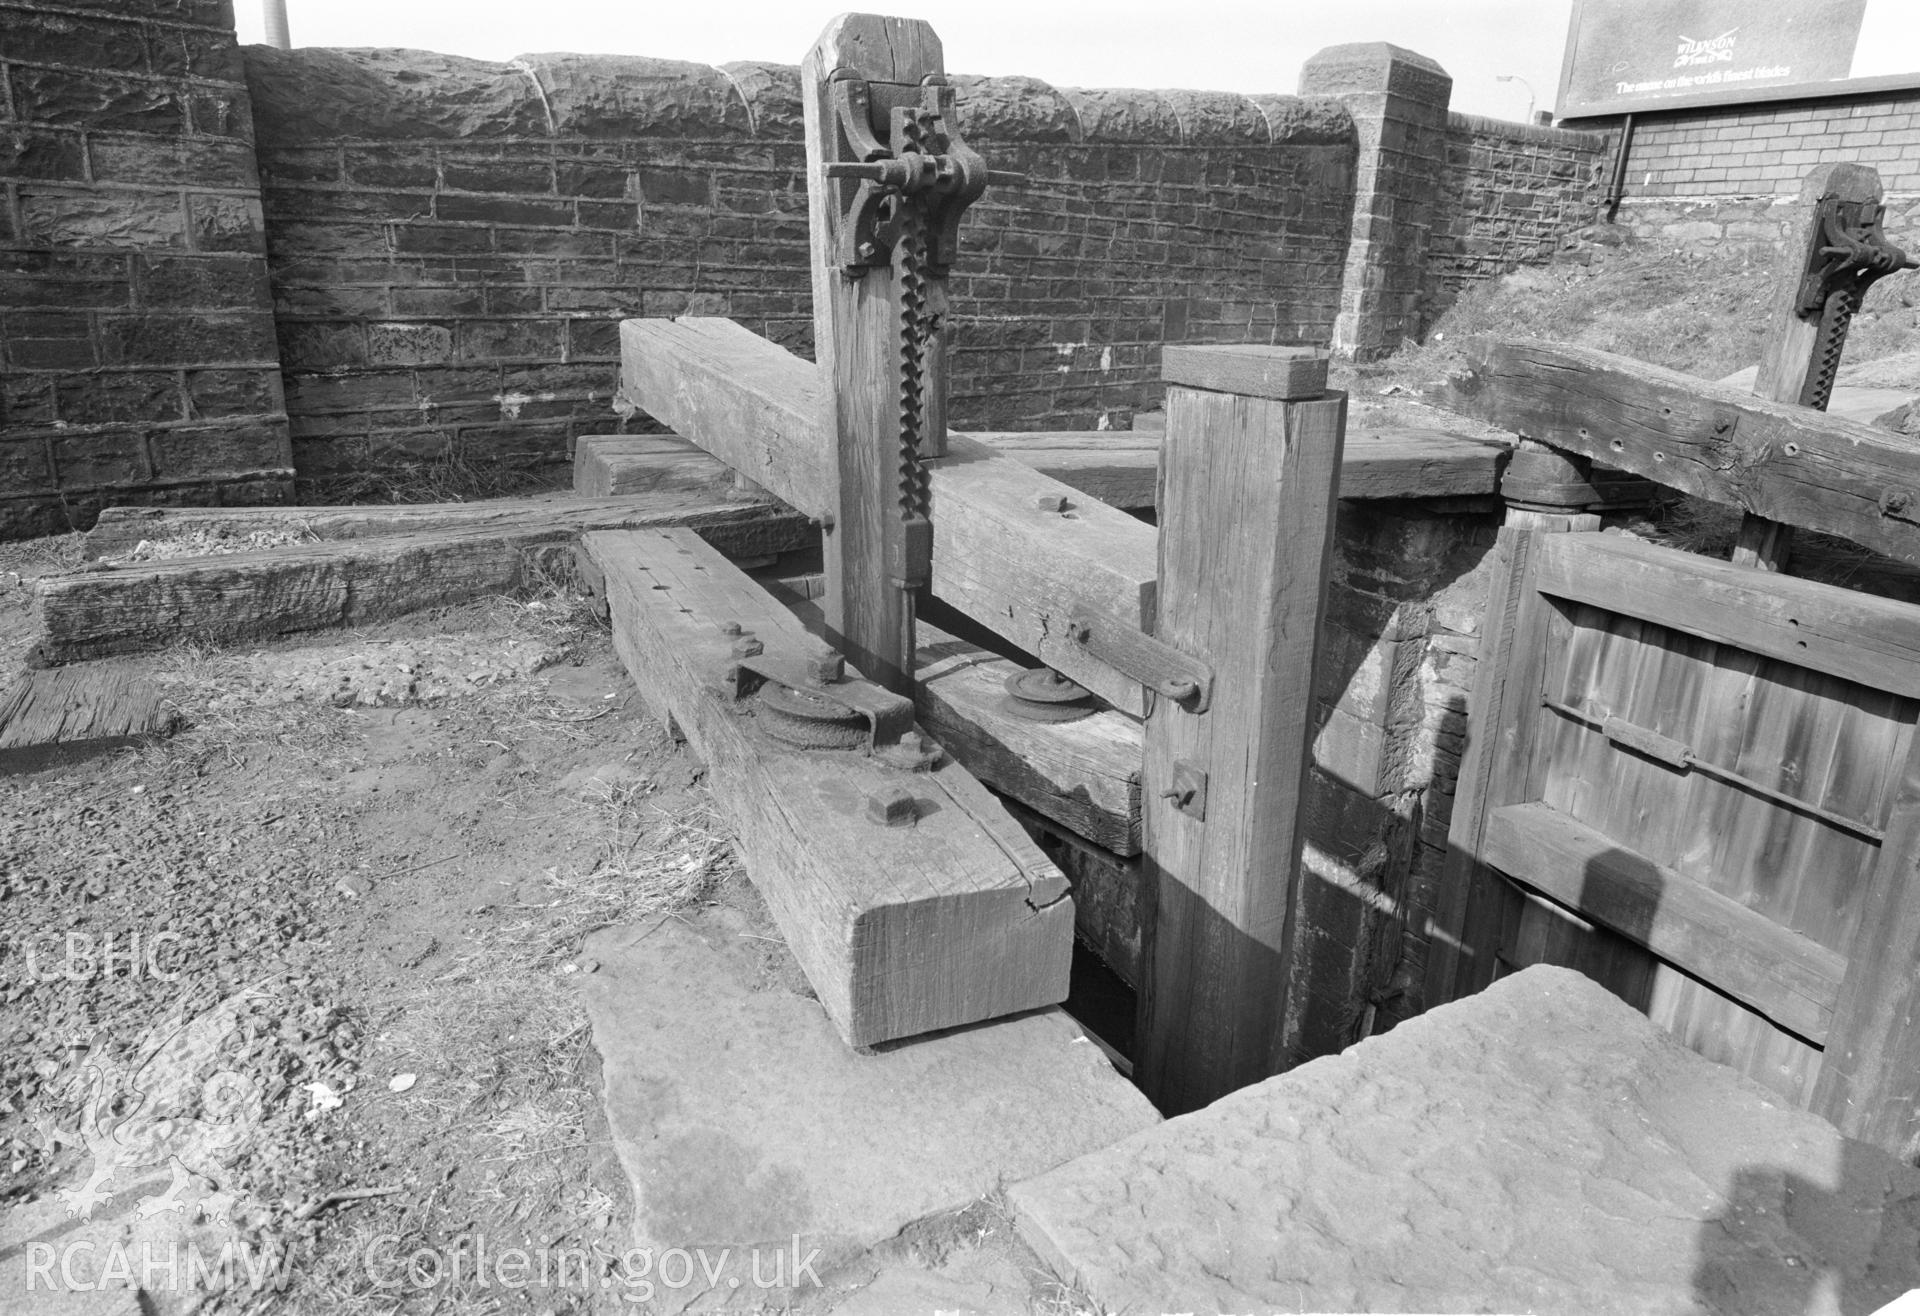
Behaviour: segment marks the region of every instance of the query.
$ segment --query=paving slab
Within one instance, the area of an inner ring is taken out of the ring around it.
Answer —
[[[714,1278],[660,1297],[696,1301],[702,1288],[715,1303],[737,1288],[769,1300],[790,1301],[837,1267],[924,1217],[957,1208],[1159,1122],[1158,1114],[1063,1013],[1050,1009],[858,1052],[844,1045],[766,920],[723,906],[596,934],[582,954],[595,967],[582,989],[602,1063],[610,1131],[635,1196],[635,1246],[659,1257],[676,1247],[711,1263]]]
[[[1866,424],[1872,424],[1883,415],[1916,400],[1920,395],[1911,390],[1891,387],[1839,383],[1833,388],[1827,412]],[[1752,389],[1757,380],[1758,367],[1754,365],[1718,381],[1731,386]]]
[[[1870,1312],[1920,1284],[1920,1173],[1683,1047],[1586,977],[1539,965],[1334,1056],[1317,1060],[1009,1189],[1017,1228],[1063,1279],[1078,1283],[1106,1309],[1128,1312],[1549,1312],[1798,1316]]]

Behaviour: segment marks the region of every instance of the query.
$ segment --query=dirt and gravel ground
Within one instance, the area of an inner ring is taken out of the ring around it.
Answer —
[[[766,919],[700,784],[698,766],[644,711],[601,626],[579,600],[557,588],[531,600],[500,600],[375,628],[226,653],[179,648],[138,664],[182,717],[170,741],[59,770],[0,779],[0,1211],[53,1220],[21,1238],[0,1229],[0,1258],[91,1221],[142,1221],[176,1165],[187,1216],[224,1220],[240,1247],[284,1277],[284,1290],[146,1294],[135,1311],[411,1313],[634,1311],[620,1282],[631,1204],[601,1116],[597,1062],[576,985],[598,966],[577,956],[586,933],[659,911],[718,901]],[[584,1255],[588,1271],[506,1291],[451,1272],[423,1285],[405,1267],[420,1248],[445,1261],[479,1236]],[[72,541],[0,547],[0,694],[19,677],[27,591],[35,575],[73,565]],[[892,1250],[907,1259],[984,1248],[1029,1267],[999,1208],[988,1202],[953,1220],[923,1225]],[[1075,1309],[1036,1273],[1030,1298],[1043,1311]]]

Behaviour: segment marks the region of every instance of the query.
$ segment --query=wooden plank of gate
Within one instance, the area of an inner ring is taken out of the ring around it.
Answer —
[[[1920,961],[1920,736],[1916,736],[1897,782],[1886,832],[1849,954],[1810,1107],[1850,1135],[1910,1158],[1920,1149],[1920,1027],[1920,975],[1913,970]]]
[[[114,749],[149,743],[168,735],[174,726],[174,715],[164,707],[157,688],[120,666],[98,665],[28,673],[5,699],[0,699],[0,773],[31,772]]]
[[[1235,381],[1275,380],[1287,397],[1251,397],[1176,386],[1169,390],[1160,550],[1163,591],[1158,638],[1214,667],[1211,709],[1199,715],[1169,701],[1158,700],[1147,726],[1144,803],[1146,852],[1156,907],[1150,974],[1142,994],[1136,1077],[1165,1113],[1185,1112],[1286,1067],[1298,1025],[1290,967],[1314,699],[1313,671],[1329,561],[1347,397],[1325,391],[1324,371],[1300,368],[1297,349],[1273,348],[1274,368],[1232,372]]]
[[[1074,605],[1096,599],[1117,621],[1149,632],[1153,628],[1156,537],[1153,527],[964,436],[951,435],[947,457],[927,462],[934,500],[933,593],[1135,717],[1145,715],[1145,701],[1139,683],[1085,654],[1063,638]],[[624,389],[637,405],[737,469],[752,471],[773,495],[811,517],[833,516],[828,446],[821,434],[819,376],[810,364],[729,320],[627,320],[622,326]],[[1066,501],[1070,515],[1044,510],[1042,502]]]
[[[1537,587],[1547,593],[1648,621],[1907,697],[1920,697],[1920,607],[1773,573],[1763,573],[1614,534],[1554,535],[1537,544]]]
[[[1424,997],[1429,1007],[1485,988],[1496,976],[1495,957],[1512,890],[1484,862],[1486,818],[1494,808],[1523,801],[1528,792],[1553,609],[1533,585],[1534,555],[1562,534],[1510,524],[1500,531],[1490,582],[1485,645],[1469,707],[1477,730],[1463,766],[1454,803],[1440,905],[1428,926],[1429,945]]]
[[[1903,436],[1799,406],[1775,402],[1650,364],[1591,349],[1549,343],[1475,339],[1466,346],[1469,369],[1432,395],[1450,409],[1689,493],[1775,520],[1845,537],[1903,561],[1920,561],[1920,447]]]
[[[1803,182],[1795,210],[1776,257],[1762,356],[1753,390],[1756,395],[1782,403],[1797,404],[1816,365],[1814,355],[1821,316],[1803,317],[1797,307],[1818,224],[1818,206],[1827,196],[1850,202],[1878,202],[1884,194],[1876,170],[1853,163],[1834,163],[1815,168]],[[1737,565],[1769,571],[1783,571],[1792,548],[1792,525],[1747,513],[1744,517],[1731,559]]]
[[[759,734],[720,686],[735,640],[720,629],[731,621],[760,640],[768,654],[799,657],[827,651],[791,613],[690,531],[589,533],[583,544],[606,578],[616,650],[653,705],[673,717],[707,767],[709,786],[737,828],[744,859],[824,1007],[850,1045],[868,1045],[1056,1003],[1066,997],[1074,916],[1065,878],[983,786],[952,760],[927,773],[906,774],[862,754],[797,750]],[[867,802],[873,792],[898,785],[912,790],[918,819],[913,826],[888,827],[869,821]]]
[[[1658,865],[1550,805],[1538,802],[1494,808],[1487,823],[1482,859],[1589,919],[1611,928],[1772,1019],[1775,1023],[1817,1043],[1826,1036],[1847,958],[1698,882]]]

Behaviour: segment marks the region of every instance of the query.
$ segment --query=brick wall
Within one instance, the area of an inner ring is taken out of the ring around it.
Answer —
[[[629,58],[539,55],[504,65],[410,52],[252,49],[247,58],[259,129],[275,299],[298,471],[321,488],[423,461],[561,462],[574,435],[607,427],[616,373],[618,318],[638,315],[723,314],[799,351],[811,351],[804,151],[796,69],[769,65],[708,66]],[[1354,183],[1353,122],[1337,104],[1292,98],[1061,90],[1027,79],[960,79],[964,132],[994,163],[1028,179],[992,193],[969,214],[955,271],[950,415],[960,428],[1127,427],[1133,409],[1158,405],[1158,345],[1165,341],[1326,341],[1336,306]]]
[[[1781,241],[1803,179],[1818,165],[1846,160],[1876,168],[1889,197],[1889,234],[1911,247],[1916,241],[1910,230],[1920,213],[1920,91],[1906,90],[1848,97],[1697,108],[1637,116],[1618,221],[1635,234],[1700,246],[1739,244],[1763,249]],[[1573,126],[1617,130],[1618,120],[1583,120]]]
[[[291,470],[266,272],[259,187],[251,144],[251,121],[228,0],[72,0],[56,9],[0,1],[0,424],[0,538],[65,531],[112,502],[248,503],[285,497]]]
[[[1459,114],[1449,115],[1441,213],[1429,257],[1432,287],[1443,305],[1472,282],[1506,274],[1523,265],[1548,263],[1569,233],[1592,221],[1604,198],[1610,156],[1608,135],[1521,124]]]

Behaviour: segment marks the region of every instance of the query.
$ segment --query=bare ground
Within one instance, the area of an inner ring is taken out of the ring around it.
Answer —
[[[180,648],[141,664],[184,719],[172,740],[57,771],[0,780],[0,1210],[42,1222],[22,1235],[0,1227],[0,1259],[94,1220],[131,1222],[167,1181],[169,1151],[192,1173],[187,1215],[222,1216],[246,1253],[270,1259],[283,1288],[146,1293],[139,1311],[433,1313],[625,1311],[631,1201],[600,1112],[597,1060],[574,985],[597,966],[576,956],[587,933],[658,911],[725,902],[772,928],[701,785],[698,765],[646,714],[600,626],[576,598],[558,589],[368,629],[229,653]],[[1023,1279],[1013,1310],[1086,1311],[1014,1238],[1003,1207],[989,1201],[912,1230],[830,1282],[814,1308],[824,1310],[890,1267],[974,1267]],[[71,540],[0,547],[0,692],[19,675],[26,589],[36,574],[73,565]],[[506,1291],[443,1267],[479,1236],[580,1257],[575,1271]],[[407,1258],[422,1249],[444,1264],[440,1275],[408,1273]],[[177,1041],[188,1032],[209,1042],[182,1061]],[[177,1128],[216,1132],[187,1148]],[[215,1101],[221,1081],[246,1095]]]

